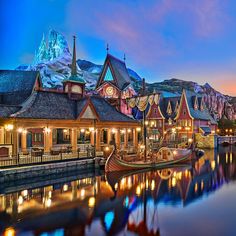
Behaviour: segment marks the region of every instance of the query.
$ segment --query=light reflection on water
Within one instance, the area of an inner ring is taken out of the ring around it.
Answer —
[[[211,150],[206,151],[204,157],[188,166],[180,166],[170,169],[137,173],[115,173],[81,179],[75,179],[74,181],[31,189],[28,185],[20,191],[0,194],[0,233],[7,235],[39,235],[43,236],[78,235],[207,235],[236,235],[235,223],[236,209],[235,199],[236,193],[236,148],[231,146],[227,148],[221,148],[218,153]]]

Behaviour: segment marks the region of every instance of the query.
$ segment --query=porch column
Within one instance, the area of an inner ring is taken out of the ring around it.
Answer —
[[[49,130],[51,131],[44,132],[44,151],[45,153],[49,153],[51,149],[52,145],[52,134],[53,130]]]
[[[120,129],[118,129],[116,130],[115,139],[116,145],[119,150],[120,148],[121,140],[120,133]]]
[[[90,142],[92,146],[93,144],[93,147],[95,143],[94,136],[94,131],[91,131],[90,134]]]
[[[18,154],[18,134],[17,130],[14,129],[12,132],[12,155],[15,156]]]
[[[0,144],[4,144],[4,127],[1,127],[0,130]]]
[[[138,144],[138,133],[135,127],[133,130],[133,144],[134,148],[137,148]]]
[[[78,133],[77,135],[77,130],[78,129],[75,128],[71,129],[71,141],[72,151],[75,151],[76,153],[77,149],[77,145],[78,147],[77,143]]]
[[[22,152],[26,152],[27,146],[27,132],[22,132],[21,135],[21,150]]]
[[[100,144],[101,140],[101,129],[97,129],[96,134],[96,150],[99,151],[101,150],[101,142]]]
[[[129,130],[125,129],[124,138],[124,148],[127,148],[128,146],[128,131]]]

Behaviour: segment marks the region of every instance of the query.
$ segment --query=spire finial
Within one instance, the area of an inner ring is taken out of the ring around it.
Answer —
[[[126,54],[124,52],[124,58],[123,59],[125,63],[126,60]]]
[[[72,62],[71,71],[71,75],[76,75],[77,73],[76,57],[76,41],[75,43],[76,39],[76,36],[73,36],[73,51]]]
[[[106,47],[107,55],[109,52],[109,46],[108,42]]]

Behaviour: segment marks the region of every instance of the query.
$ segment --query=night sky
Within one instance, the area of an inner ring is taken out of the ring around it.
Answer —
[[[122,59],[125,51],[127,60],[127,66],[133,69],[150,82],[159,81],[171,78],[176,78],[195,81],[201,84],[207,82],[219,91],[236,96],[236,0],[158,0],[152,1],[134,0],[130,1],[124,0],[70,0],[0,0],[0,69],[13,69],[20,64],[31,63],[35,52],[41,40],[43,33],[47,35],[49,29],[54,29],[64,34],[71,47],[72,35],[77,35],[77,57],[102,64],[106,54],[106,42],[110,44],[110,53]]]

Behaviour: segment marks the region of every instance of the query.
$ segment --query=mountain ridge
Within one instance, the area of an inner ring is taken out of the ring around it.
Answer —
[[[47,88],[61,88],[63,80],[70,76],[71,72],[71,64],[72,58],[67,41],[63,35],[54,30],[50,30],[48,34],[48,43],[43,35],[42,39],[32,64],[28,66],[22,65],[15,69],[22,70],[39,70],[41,75],[43,86]],[[188,89],[204,96],[204,99],[209,110],[216,119],[226,118],[231,120],[236,119],[236,97],[225,95],[216,90],[209,84],[207,82],[203,85],[199,85],[198,83],[191,81],[187,81],[175,78],[170,79],[165,79],[164,81],[151,83],[147,82],[146,84],[149,92],[153,92],[155,90],[163,92],[169,96],[180,95],[183,89]],[[84,59],[77,59],[77,71],[86,81],[86,90],[93,90],[95,87],[103,66]],[[142,84],[142,79],[134,70],[127,68],[129,75],[131,78],[133,85],[136,90],[139,90]]]

